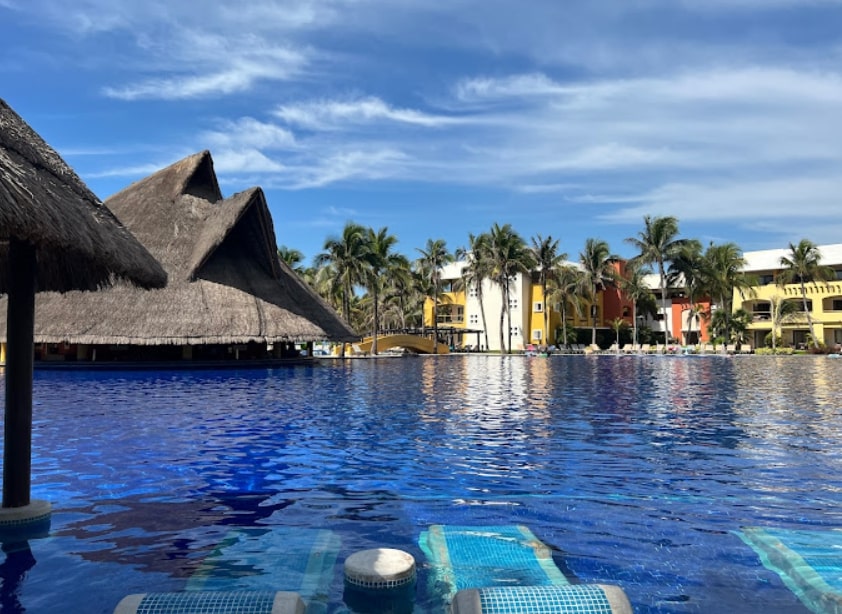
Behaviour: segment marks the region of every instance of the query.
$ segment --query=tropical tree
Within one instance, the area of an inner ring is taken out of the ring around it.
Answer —
[[[545,239],[539,234],[532,238],[531,250],[533,259],[538,270],[539,282],[541,288],[544,305],[543,312],[543,321],[542,340],[546,344],[549,338],[548,329],[550,310],[550,303],[547,299],[548,293],[548,284],[560,263],[567,259],[567,254],[558,252],[559,241],[548,235]]]
[[[746,261],[740,248],[734,243],[727,243],[718,245],[710,244],[707,249],[701,262],[704,287],[717,305],[717,313],[711,316],[711,327],[716,329],[717,335],[730,339],[732,335],[732,299],[735,291],[745,294],[754,294],[753,286],[755,285],[754,279],[743,271]]]
[[[389,233],[387,227],[383,227],[377,231],[370,228],[366,231],[364,260],[366,265],[365,278],[365,285],[371,294],[373,315],[372,322],[372,354],[377,355],[378,330],[380,326],[379,306],[382,289],[384,282],[384,273],[395,271],[406,264],[406,258],[400,254],[394,252],[393,248],[397,242],[397,238]]]
[[[677,239],[679,232],[677,218],[670,216],[656,217],[644,216],[644,229],[636,236],[625,240],[639,251],[639,255],[633,259],[643,264],[656,265],[660,281],[661,305],[665,324],[666,342],[669,343],[671,338],[669,311],[667,305],[666,263],[673,259],[686,240]]]
[[[647,307],[647,311],[651,311],[651,306],[654,301],[654,295],[645,280],[645,276],[651,272],[638,262],[629,262],[625,268],[624,273],[617,281],[619,288],[632,302],[633,344],[638,345],[638,329],[637,318],[641,306],[645,304]]]
[[[783,269],[778,275],[777,282],[781,286],[792,283],[798,283],[800,287],[803,309],[807,319],[810,335],[814,348],[819,349],[820,343],[815,334],[811,311],[808,307],[806,284],[811,282],[816,288],[819,282],[826,282],[834,278],[834,273],[832,269],[821,264],[821,255],[817,246],[808,239],[803,239],[796,245],[789,243],[790,253],[780,258],[780,264]]]
[[[600,291],[604,291],[607,287],[615,282],[615,277],[614,263],[620,258],[610,252],[609,244],[601,239],[587,238],[584,249],[580,254],[580,262],[584,278],[583,287],[590,305],[592,326],[592,344],[596,344],[596,332],[598,309],[597,302]]]
[[[687,337],[692,336],[694,322],[700,325],[702,319],[708,317],[708,309],[696,302],[706,294],[703,260],[704,256],[701,242],[695,239],[689,239],[684,242],[676,252],[670,262],[667,274],[667,287],[683,287],[688,301],[687,319],[688,325]]]
[[[469,233],[467,248],[458,248],[456,257],[460,259],[465,258],[466,264],[462,271],[462,279],[466,289],[474,288],[479,305],[483,331],[485,339],[485,349],[489,348],[488,331],[484,303],[483,281],[491,276],[493,267],[491,261],[491,253],[489,245],[489,235],[484,233],[477,235]]]
[[[347,323],[351,323],[351,305],[355,287],[363,285],[366,279],[366,264],[365,259],[367,250],[366,243],[367,232],[364,227],[353,222],[347,222],[340,237],[327,238],[323,248],[325,251],[317,255],[314,260],[315,267],[327,267],[330,274],[329,283],[332,287],[331,294],[336,294],[340,296],[343,317]]]
[[[521,236],[513,230],[510,224],[506,224],[502,227],[495,223],[490,230],[488,242],[489,256],[492,268],[491,273],[491,279],[501,288],[502,304],[500,319],[500,340],[501,350],[511,354],[511,316],[510,291],[512,280],[517,273],[528,273],[535,265],[532,255]],[[504,345],[504,317],[508,324],[508,343]]]
[[[615,352],[619,354],[619,346],[620,334],[622,330],[626,328],[627,324],[622,317],[617,317],[612,320],[610,324],[612,329],[615,333]]]
[[[559,304],[562,328],[562,346],[568,345],[569,337],[567,328],[568,310],[572,308],[574,313],[581,317],[585,309],[584,301],[582,295],[583,291],[586,287],[582,271],[574,265],[562,264],[557,266],[552,277],[549,281],[549,300]]]
[[[778,332],[790,317],[797,312],[796,303],[785,299],[786,298],[775,294],[770,301],[770,320],[772,328],[771,333],[771,346],[774,353],[777,349],[777,342]]]
[[[284,262],[294,271],[300,275],[304,272],[301,264],[304,260],[304,256],[302,252],[296,249],[282,245],[277,247],[277,253],[280,260]]]
[[[433,240],[429,238],[424,249],[416,248],[421,255],[417,262],[418,268],[424,278],[429,281],[429,286],[432,292],[434,337],[433,353],[438,354],[438,306],[441,289],[440,271],[443,266],[453,261],[454,257],[447,249],[445,241],[441,239]]]
[[[389,312],[384,314],[384,326],[387,320],[392,324],[392,328],[404,329],[408,327],[410,305],[415,304],[414,297],[417,293],[410,264],[407,258],[401,257],[400,261],[389,268],[384,287],[383,306]]]

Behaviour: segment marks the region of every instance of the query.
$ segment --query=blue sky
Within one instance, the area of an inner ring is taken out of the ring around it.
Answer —
[[[842,0],[318,0],[201,2],[178,0],[0,0],[0,95],[55,148],[101,199],[188,154],[210,149],[225,196],[256,185],[265,189],[279,243],[301,250],[308,260],[350,220],[375,228],[386,226],[399,240],[397,250],[414,259],[428,238],[443,238],[453,250],[495,223],[509,223],[525,238],[552,235],[574,260],[589,236],[607,240],[616,254],[634,255],[624,239],[640,231],[644,214],[677,216],[682,236],[717,242],[734,241],[747,250],[783,247],[805,236],[818,243],[842,243]]]

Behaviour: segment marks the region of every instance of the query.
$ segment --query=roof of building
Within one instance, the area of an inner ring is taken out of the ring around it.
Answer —
[[[4,100],[0,99],[0,294],[6,292],[10,240],[15,239],[35,246],[37,286],[39,290],[67,291],[73,289],[94,290],[111,284],[114,279],[122,279],[143,287],[162,287],[166,282],[166,273],[144,247],[129,233],[61,158]]]
[[[779,270],[782,268],[780,263],[781,257],[788,256],[791,252],[789,248],[782,249],[773,249],[744,252],[743,255],[747,263],[744,270],[748,272],[771,271]],[[828,266],[835,266],[842,265],[842,244],[830,244],[816,246],[821,256],[821,264]]]
[[[349,341],[359,338],[328,304],[279,259],[271,215],[261,188],[253,188],[224,199],[220,192],[210,153],[205,151],[186,158],[134,184],[108,199],[105,204],[160,262],[170,277],[165,289],[143,292],[123,283],[98,294],[77,292],[41,294],[36,301],[35,342],[144,345],[185,344],[238,344],[250,342],[300,342],[326,340]]]

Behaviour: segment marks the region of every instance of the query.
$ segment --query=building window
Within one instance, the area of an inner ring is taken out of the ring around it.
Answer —
[[[472,298],[477,298],[478,294],[477,288],[475,285],[471,284],[468,291],[468,296]]]
[[[759,284],[762,285],[768,285],[774,283],[774,275],[770,274],[759,275]]]
[[[452,323],[460,323],[464,321],[464,307],[460,306],[457,306],[448,310],[443,310],[438,313],[438,322],[443,324]]]
[[[842,299],[833,299],[832,304],[831,310],[836,311],[842,311]]]
[[[469,319],[469,323],[472,325],[478,325],[479,323],[479,316],[476,314],[470,314]]]
[[[520,331],[518,326],[512,326],[510,329],[510,334],[513,336],[518,336],[520,335]]]
[[[533,329],[532,332],[532,339],[537,341],[541,341],[542,337],[542,330],[540,329]]]
[[[533,309],[534,312],[538,313],[543,312],[543,303],[539,301],[540,302],[534,302]]]
[[[509,300],[509,307],[512,309],[517,309],[518,307],[518,301],[517,297],[510,297]]]

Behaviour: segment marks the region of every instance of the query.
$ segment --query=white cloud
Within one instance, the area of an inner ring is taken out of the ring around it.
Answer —
[[[376,180],[404,175],[409,159],[403,152],[392,149],[376,149],[366,150],[350,149],[342,151],[336,151],[323,158],[313,159],[290,169],[289,177],[277,177],[273,182],[274,187],[288,189],[305,189],[322,187],[334,183],[355,180]]]
[[[237,150],[227,149],[214,154],[214,168],[219,174],[230,173],[247,173],[251,175],[267,173],[282,173],[286,171],[286,167],[281,163],[271,159],[256,149],[241,149]]]
[[[436,127],[452,125],[460,123],[460,119],[439,115],[433,115],[411,109],[404,109],[391,107],[375,96],[350,100],[331,100],[281,105],[275,109],[274,114],[288,124],[308,129],[327,130],[341,128],[348,125],[367,124],[384,121],[428,127]]]
[[[682,221],[716,221],[755,220],[759,222],[765,219],[790,220],[800,223],[804,220],[819,218],[838,208],[842,189],[842,177],[829,177],[813,178],[796,176],[792,177],[738,182],[697,184],[691,183],[676,183],[666,184],[632,199],[639,201],[637,206],[623,208],[615,214],[604,215],[603,219],[615,222],[630,222],[640,220],[645,215],[677,215]]]
[[[552,95],[555,96],[566,93],[570,89],[555,82],[545,75],[539,73],[515,75],[501,78],[478,77],[465,79],[456,84],[455,93],[458,100],[465,102],[470,102]]]
[[[245,147],[251,147],[259,149],[290,149],[295,147],[295,136],[288,130],[277,125],[263,122],[250,117],[245,117],[232,121],[221,121],[217,130],[208,131],[200,136],[201,140],[206,143],[212,148]]]

